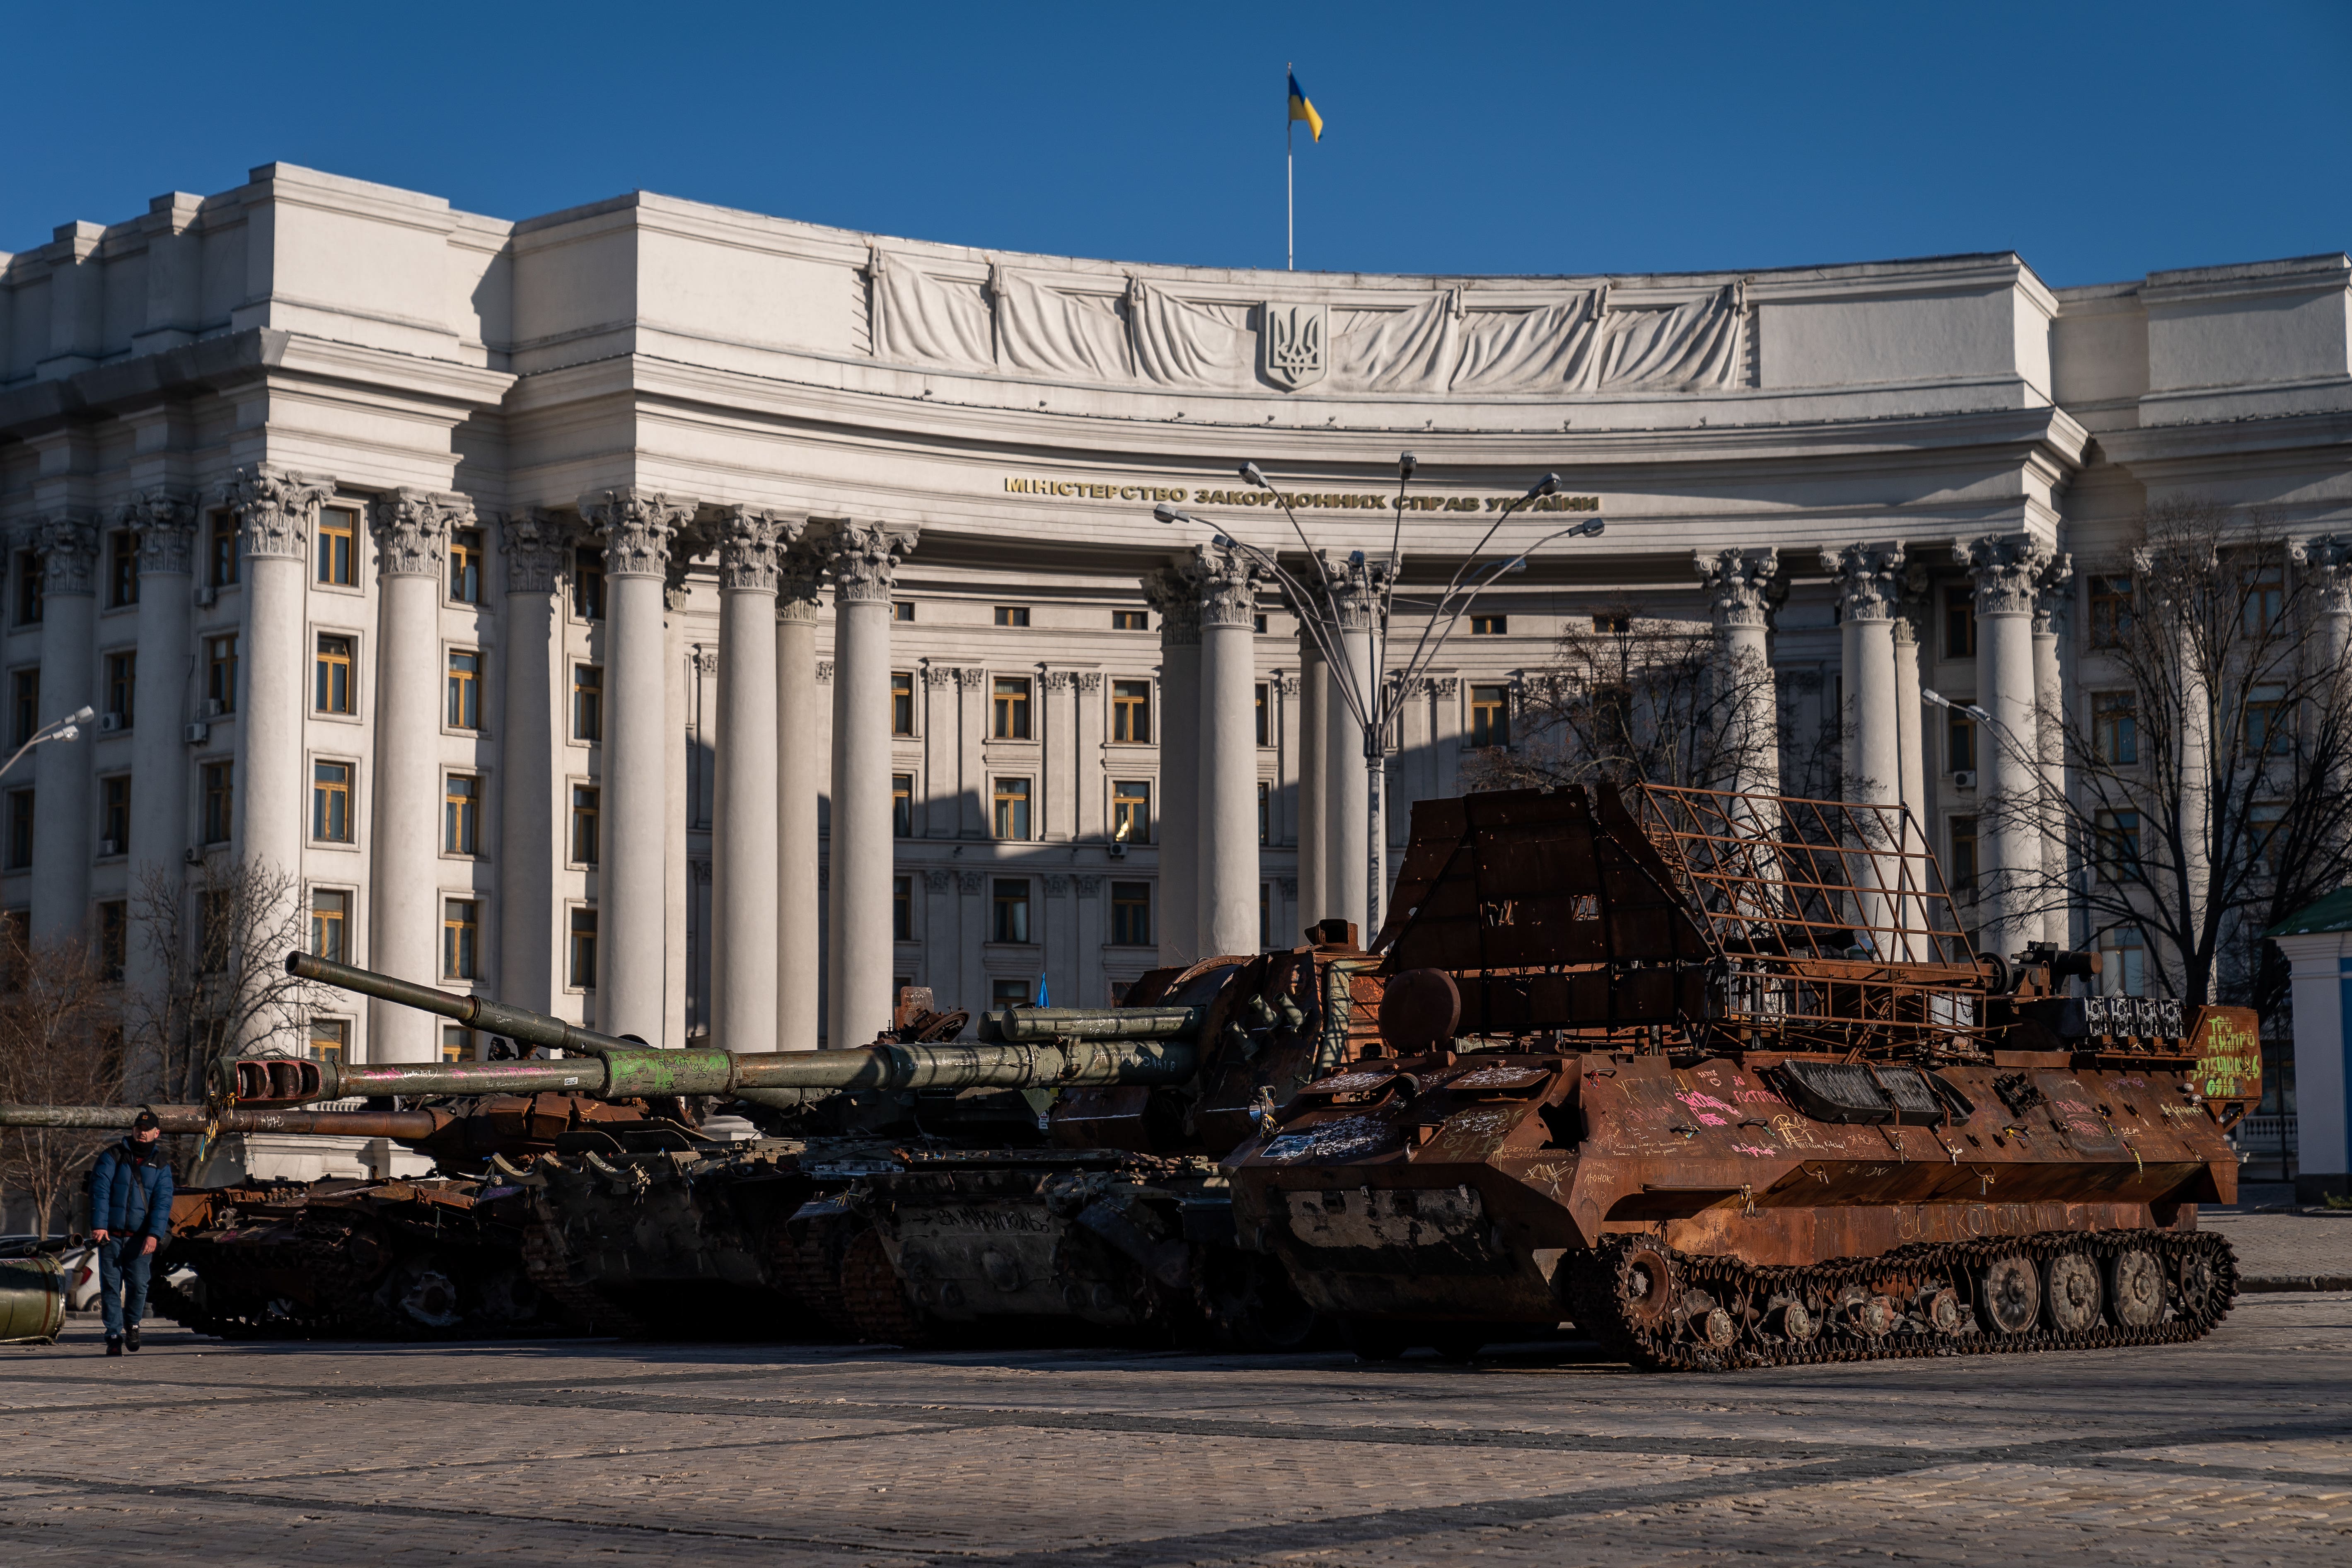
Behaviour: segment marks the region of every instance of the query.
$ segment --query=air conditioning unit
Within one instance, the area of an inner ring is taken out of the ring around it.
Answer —
[[[204,852],[200,847],[191,847],[184,850],[184,863],[192,866],[202,866],[205,858]]]
[[[1977,773],[1972,770],[1956,770],[1952,774],[1954,788],[1960,791],[1973,791],[1977,785]]]
[[[119,841],[110,838],[100,840],[99,853],[101,858],[116,856],[123,852]]]
[[[215,604],[218,593],[217,588],[209,584],[196,587],[194,594],[194,602],[198,607],[211,607]]]
[[[100,716],[99,727],[101,733],[114,733],[123,730],[123,718],[120,713],[110,712]]]
[[[201,744],[209,741],[211,727],[209,723],[200,721],[187,725],[184,731],[184,740],[187,744]]]
[[[220,717],[226,710],[226,705],[223,700],[218,698],[208,698],[205,701],[205,715],[207,719]]]

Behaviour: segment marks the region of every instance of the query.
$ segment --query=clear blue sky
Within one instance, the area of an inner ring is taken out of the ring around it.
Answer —
[[[66,220],[122,221],[164,190],[221,191],[274,159],[442,195],[462,208],[517,219],[639,188],[811,221],[990,247],[1212,265],[1282,264],[1282,66],[1291,59],[1328,127],[1298,153],[1299,266],[1384,271],[1580,273],[1748,268],[2014,248],[2053,285],[2125,279],[2154,269],[2331,251],[2352,247],[2352,4],[2346,0],[1731,5],[1513,4],[1090,6],[936,5],[450,5],[19,4],[0,6],[11,151],[0,166],[0,250],[37,245]]]

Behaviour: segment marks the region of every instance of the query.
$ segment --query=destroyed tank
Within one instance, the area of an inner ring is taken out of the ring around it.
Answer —
[[[2035,944],[2012,956],[1974,951],[1916,826],[1900,807],[1601,784],[1420,802],[1379,954],[1380,1032],[1335,1071],[1306,1086],[1230,1160],[1240,1240],[1280,1260],[1297,1291],[1372,1359],[1423,1345],[1454,1356],[1569,1323],[1642,1367],[1710,1370],[1788,1363],[2179,1342],[2209,1333],[2231,1309],[2237,1273],[2229,1244],[2196,1225],[2199,1205],[2234,1201],[2238,1162],[2224,1135],[2262,1092],[2255,1016],[2247,1010],[2072,991],[2096,974],[2096,957]]]
[[[1215,1163],[1323,1059],[1344,1058],[1346,1030],[1370,1021],[1347,1002],[1349,972],[1373,963],[1345,931],[1301,953],[1222,959],[1145,977],[1117,1009],[1019,1008],[984,1016],[979,1042],[939,1039],[963,1021],[904,996],[895,1034],[866,1048],[756,1055],[653,1049],[518,1010],[296,953],[292,972],[565,1053],[557,1060],[403,1067],[242,1060],[227,1065],[223,1088],[240,1103],[290,1103],[338,1095],[478,1092],[488,1087],[702,1097],[736,1105],[765,1135],[689,1149],[646,1148],[626,1136],[577,1140],[505,1173],[530,1194],[533,1278],[605,1332],[781,1336],[826,1331],[919,1344],[1019,1331],[1271,1345],[1299,1342],[1312,1320],[1272,1264],[1234,1246],[1229,1192]],[[1327,1039],[1327,1000],[1340,996],[1339,1037]]]
[[[0,1125],[128,1129],[142,1110],[153,1112],[165,1134],[277,1133],[381,1138],[436,1160],[436,1176],[384,1180],[327,1178],[308,1184],[257,1182],[179,1188],[150,1292],[153,1310],[196,1331],[228,1337],[394,1339],[562,1332],[573,1326],[563,1304],[537,1289],[524,1263],[528,1208],[519,1189],[480,1174],[492,1155],[527,1159],[586,1128],[654,1131],[682,1140],[685,1130],[638,1107],[547,1093],[485,1098],[392,1110],[331,1110],[158,1105],[147,1107],[0,1107]]]

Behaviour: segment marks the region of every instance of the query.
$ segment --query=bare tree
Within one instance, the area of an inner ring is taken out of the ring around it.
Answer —
[[[0,922],[0,965],[5,965],[5,989],[0,992],[0,1101],[37,1105],[109,1104],[121,1093],[123,1072],[121,1032],[110,989],[85,942],[31,943],[16,921]],[[0,1129],[0,1184],[30,1199],[35,1228],[46,1236],[74,1184],[110,1136],[107,1132],[59,1128]]]
[[[1574,625],[1560,637],[1550,665],[1527,679],[1517,712],[1510,717],[1513,745],[1474,751],[1465,763],[1465,785],[1472,790],[1556,786],[1597,782],[1724,787],[1751,770],[1755,752],[1769,747],[1780,753],[1773,772],[1794,769],[1782,788],[1806,794],[1832,788],[1837,736],[1832,720],[1825,742],[1782,716],[1772,669],[1763,659],[1726,656],[1714,628],[1702,624],[1640,618],[1628,602],[1593,612],[1590,628]]]
[[[215,854],[205,857],[193,883],[174,868],[151,868],[135,890],[131,920],[153,957],[160,984],[153,992],[126,999],[126,1026],[131,1047],[156,1079],[155,1096],[165,1102],[194,1102],[205,1100],[210,1069],[223,1057],[304,1049],[315,988],[283,970],[285,953],[306,945],[308,934],[299,883],[292,876]]]
[[[2192,1005],[2221,999],[2273,1010],[2287,1000],[2286,965],[2258,932],[2343,884],[2352,870],[2352,686],[2320,631],[2327,588],[2319,574],[2295,570],[2287,541],[2270,518],[2192,500],[2148,508],[2128,560],[2100,574],[2116,592],[2094,593],[2089,656],[2113,672],[2086,674],[2087,697],[2060,725],[2072,789],[2021,795],[2009,809],[2063,825],[2079,852],[2071,868],[2060,858],[2016,883],[2032,909],[2080,908],[2094,942],[2115,931],[2137,932],[2147,956],[2148,982]],[[2021,737],[1993,736],[2013,756],[2031,761]]]

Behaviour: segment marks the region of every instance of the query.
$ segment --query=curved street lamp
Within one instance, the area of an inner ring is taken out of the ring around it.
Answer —
[[[0,765],[0,776],[4,776],[15,764],[37,745],[52,740],[68,742],[78,739],[80,725],[89,722],[95,716],[94,708],[85,705],[75,712],[38,729]]]

